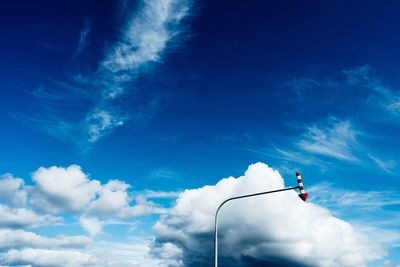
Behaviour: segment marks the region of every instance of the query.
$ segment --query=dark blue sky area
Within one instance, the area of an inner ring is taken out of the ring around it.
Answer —
[[[2,4],[0,15],[0,29],[2,33],[0,79],[3,95],[1,99],[2,119],[4,126],[2,133],[2,171],[17,170],[23,175],[40,165],[79,163],[95,174],[104,177],[112,174],[128,179],[142,176],[143,187],[147,186],[146,177],[155,169],[167,169],[184,179],[160,185],[185,187],[188,177],[197,185],[232,173],[232,169],[240,173],[250,162],[266,160],[277,166],[283,163],[275,158],[250,153],[246,149],[262,150],[270,155],[275,153],[274,148],[296,143],[305,132],[305,127],[323,122],[331,116],[341,120],[349,120],[361,131],[377,131],[388,128],[398,132],[398,125],[382,121],[372,126],[369,122],[377,111],[365,104],[370,95],[366,90],[347,83],[342,71],[366,65],[372,66],[374,74],[395,89],[398,83],[399,40],[398,33],[400,4],[396,1],[388,1],[384,4],[372,1],[255,1],[251,3],[240,1],[201,1],[194,4],[193,15],[187,21],[179,41],[171,44],[161,62],[149,65],[131,85],[132,91],[141,90],[124,100],[124,109],[129,111],[135,97],[144,102],[157,98],[152,115],[138,122],[130,121],[100,141],[86,153],[67,141],[50,138],[40,130],[40,123],[23,120],[27,114],[41,116],[46,112],[46,104],[38,100],[32,93],[42,86],[57,92],[57,83],[70,82],[75,75],[89,75],[94,72],[112,44],[121,34],[120,27],[127,21],[120,2],[66,1],[61,4],[53,1],[15,1]],[[72,118],[80,116],[94,103],[74,100],[51,107],[59,115]],[[86,20],[91,24],[88,45],[83,52],[75,56],[80,34]],[[304,85],[293,83],[305,79]],[[361,135],[369,143],[368,135]]]

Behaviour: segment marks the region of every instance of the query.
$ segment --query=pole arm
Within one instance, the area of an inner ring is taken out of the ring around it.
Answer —
[[[256,196],[273,193],[298,189],[300,189],[300,186],[295,186],[297,187],[292,187],[275,190],[250,194],[239,196],[229,198],[223,201],[218,207],[215,214],[214,231],[214,257],[215,267],[218,267],[218,215],[219,211],[225,203],[230,202],[228,201],[244,198]]]

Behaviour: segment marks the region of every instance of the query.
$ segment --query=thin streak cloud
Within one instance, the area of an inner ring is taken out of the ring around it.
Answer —
[[[86,18],[84,21],[84,24],[82,29],[80,33],[78,45],[77,50],[75,56],[75,58],[78,57],[81,52],[89,45],[89,41],[88,37],[91,30],[92,25],[90,20]]]
[[[394,115],[400,115],[400,96],[399,92],[387,85],[385,83],[376,73],[374,68],[370,65],[366,64],[368,65],[359,66],[348,70],[344,70],[343,73],[347,78],[347,82],[352,85],[361,86],[371,89],[375,95],[371,95],[370,102],[380,105],[383,109],[390,113]]]
[[[360,160],[354,155],[353,151],[358,149],[358,143],[356,138],[357,134],[354,130],[350,121],[338,121],[334,118],[330,118],[327,125],[307,127],[307,132],[304,134],[302,139],[296,144],[299,148],[312,154],[322,155],[323,156],[351,162],[356,162]]]
[[[368,156],[377,166],[383,170],[388,173],[392,173],[392,169],[395,168],[396,164],[396,162],[392,160],[386,161],[383,160],[378,158],[377,157],[370,154]]]

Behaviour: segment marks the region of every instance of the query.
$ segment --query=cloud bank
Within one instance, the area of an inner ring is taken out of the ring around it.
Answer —
[[[0,203],[0,265],[11,266],[146,266],[150,267],[213,266],[213,226],[215,210],[222,201],[232,196],[282,188],[286,185],[279,172],[262,163],[251,164],[243,176],[237,178],[231,177],[220,180],[217,184],[179,192],[142,191],[133,194],[131,185],[119,180],[110,180],[104,183],[92,178],[77,165],[66,167],[40,167],[32,175],[33,185],[25,185],[24,181],[9,174],[2,176],[0,184],[4,185],[2,194],[18,199],[21,195],[14,192],[24,192],[25,204],[16,206],[12,200]],[[339,206],[347,211],[355,207],[360,211],[381,211],[387,205],[396,205],[400,202],[389,192],[355,192],[347,190],[338,191],[342,198],[338,198],[330,192],[328,184],[318,184],[310,189],[310,202],[305,203],[297,197],[297,192],[291,191],[256,197],[228,203],[220,212],[219,239],[220,265],[241,267],[248,266],[366,266],[372,261],[384,259],[388,249],[399,242],[400,236],[391,230],[372,225],[350,223],[336,217],[327,209],[315,203],[319,203],[334,210]],[[161,215],[153,224],[154,235],[135,236],[144,229],[134,229],[139,217],[153,214]],[[131,228],[124,233],[129,240],[110,240],[111,234],[105,226],[111,224],[124,224]],[[73,226],[81,229],[83,234],[44,236],[43,232],[51,227],[66,229]],[[177,197],[175,204],[169,208],[151,201],[153,199]],[[368,205],[359,204],[369,199]],[[297,184],[294,176],[291,184]]]
[[[151,201],[152,198],[169,198],[175,193],[171,192],[146,191],[133,193],[130,185],[122,181],[114,179],[104,183],[92,178],[77,165],[72,165],[67,167],[41,167],[32,173],[32,185],[26,185],[23,179],[14,177],[11,173],[0,176],[0,266],[58,266],[62,267],[79,266],[110,266],[133,267],[142,266],[157,267],[162,265],[159,260],[150,256],[151,239],[129,242],[101,241],[103,236],[110,237],[102,228],[111,224],[123,224],[128,225],[136,223],[139,217],[166,212],[165,208]],[[71,228],[83,230],[81,235],[52,235],[48,237],[42,234],[49,229],[64,233],[64,228],[69,234]],[[85,231],[90,237],[84,235]]]
[[[269,264],[277,266],[366,266],[368,262],[385,257],[385,248],[375,240],[370,240],[367,233],[360,231],[347,222],[335,217],[326,209],[312,203],[304,203],[298,197],[296,192],[291,191],[277,194],[232,202],[223,207],[220,214],[220,249],[221,261],[230,266],[262,266]],[[197,189],[187,190],[182,193],[168,215],[163,216],[156,224],[154,228],[157,233],[157,241],[154,249],[158,254],[162,247],[167,245],[177,252],[175,256],[176,261],[168,266],[212,266],[212,239],[214,214],[218,204],[232,196],[281,188],[285,186],[284,181],[279,172],[261,163],[250,165],[244,176],[237,178],[231,177],[223,179],[214,186],[207,186]]]

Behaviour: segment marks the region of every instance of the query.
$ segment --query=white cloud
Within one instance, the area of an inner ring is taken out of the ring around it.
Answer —
[[[385,257],[385,248],[378,238],[371,240],[368,234],[356,228],[346,221],[333,217],[327,209],[312,203],[305,203],[300,200],[295,192],[289,191],[232,202],[223,207],[220,213],[220,250],[221,260],[233,259],[238,266],[252,266],[244,260],[250,258],[267,263],[274,259],[291,260],[292,266],[301,263],[308,264],[312,266],[365,266],[368,262]],[[237,178],[229,177],[220,181],[214,186],[206,186],[198,189],[186,190],[182,193],[168,215],[162,217],[156,224],[154,228],[158,235],[156,248],[167,242],[174,244],[184,252],[179,256],[179,252],[173,266],[183,266],[178,263],[182,260],[184,266],[198,266],[210,261],[210,255],[212,251],[212,239],[214,214],[218,205],[225,199],[234,196],[262,191],[277,189],[284,187],[284,181],[279,173],[261,162],[250,166],[244,176]]]
[[[11,249],[17,249],[33,247],[36,248],[52,248],[56,247],[67,248],[84,248],[89,245],[92,241],[91,239],[85,236],[59,236],[55,238],[49,238],[36,234],[36,233],[20,230],[0,229],[0,251],[3,251]]]
[[[103,241],[99,242],[91,248],[90,253],[96,257],[102,260],[102,266],[141,267],[143,266],[148,267],[166,267],[159,259],[150,254],[151,250],[152,238],[143,238],[143,237],[138,240],[131,240],[128,242],[107,242]]]
[[[23,179],[13,177],[13,175],[9,174],[4,174],[0,179],[0,201],[3,201],[14,206],[24,206],[27,200],[27,193],[25,189],[24,188],[24,183]]]
[[[65,267],[94,266],[97,261],[91,255],[83,253],[78,251],[68,250],[57,250],[41,249],[30,248],[26,249],[18,250],[15,249],[7,251],[3,256],[3,263],[9,265],[14,266],[29,265],[27,266]]]
[[[180,194],[182,192],[172,191],[160,191],[146,190],[144,193],[145,197],[148,198],[177,198]]]
[[[369,212],[393,205],[400,205],[400,195],[393,191],[355,191],[338,188],[332,184],[324,182],[314,185],[308,189],[311,195],[310,200],[315,203],[318,203],[326,207],[345,208],[349,208],[350,212],[354,212],[355,208],[358,212],[363,211]]]
[[[310,127],[307,127],[307,131],[303,136],[302,140],[297,143],[298,147],[307,152],[328,157],[346,161],[355,162],[360,160],[355,156],[353,152],[358,149],[357,134],[350,121],[339,121],[334,118],[329,118],[328,123],[320,126],[314,125]]]
[[[148,200],[148,196],[143,194],[138,194],[134,199],[134,205],[129,205],[133,198],[129,197],[127,190],[130,188],[130,185],[118,180],[111,180],[103,186],[99,193],[99,197],[91,203],[88,212],[102,219],[116,217],[124,219],[133,218],[152,214],[165,212],[165,209],[155,203]]]
[[[91,114],[86,117],[87,130],[88,140],[89,142],[93,143],[97,141],[107,132],[111,130],[116,127],[123,125],[125,119],[117,114],[112,110],[96,109]]]
[[[102,231],[103,223],[96,218],[95,217],[91,217],[81,216],[79,220],[80,224],[83,228],[86,231],[92,236],[98,235],[98,234],[102,233]]]
[[[141,216],[144,216],[152,214],[161,214],[166,212],[166,209],[160,206],[153,202],[148,200],[145,195],[138,195],[135,199],[135,205],[133,206],[129,206],[122,209],[119,215],[122,218],[128,219],[129,218],[133,218]]]
[[[34,266],[52,266],[57,267],[68,266],[109,266],[132,267],[146,266],[147,267],[162,267],[160,260],[150,255],[151,245],[153,239],[145,238],[138,240],[132,240],[128,242],[123,242],[95,241],[85,236],[59,236],[52,238],[42,236],[35,233],[18,230],[0,230],[0,266],[19,266],[23,265]]]
[[[93,213],[100,217],[106,218],[119,213],[122,209],[128,207],[130,200],[127,189],[131,186],[123,182],[116,180],[111,180],[102,187],[99,193],[99,197],[94,201],[90,205],[89,210]]]
[[[54,166],[49,168],[42,167],[33,173],[32,178],[36,182],[30,201],[31,204],[35,207],[48,212],[59,212],[66,211],[76,213],[84,211],[95,198],[97,193],[101,190],[101,185],[99,181],[95,180],[90,180],[86,174],[81,169],[78,165],[72,165],[66,168],[58,167]]]
[[[95,267],[99,266],[137,267],[166,267],[161,260],[153,257],[150,253],[152,239],[144,239],[140,241],[133,240],[130,242],[110,242],[100,241],[80,249],[76,248],[52,247],[54,248],[26,248],[12,249],[2,254],[0,264],[5,264],[8,266],[19,266],[23,265],[34,266],[50,266],[59,267],[82,266]]]
[[[178,246],[175,244],[171,242],[165,242],[163,243],[162,243],[158,246],[153,247],[152,252],[152,253],[155,257],[161,261],[161,266],[176,267],[184,266],[183,261],[179,258],[182,258],[183,254],[183,250]]]
[[[360,159],[358,155],[361,150],[361,147],[358,142],[357,138],[360,134],[354,128],[352,124],[349,120],[340,120],[334,117],[329,117],[322,121],[305,127],[305,132],[298,138],[296,138],[292,145],[282,148],[274,147],[263,150],[246,147],[241,149],[271,158],[280,160],[286,163],[318,166],[321,170],[325,170],[332,163],[332,159],[344,161],[352,163],[360,163]],[[282,165],[282,170],[286,167]]]
[[[49,215],[40,215],[30,210],[23,208],[11,208],[7,206],[0,204],[0,227],[15,228],[35,228],[48,225],[55,225],[62,224],[63,220],[61,217],[56,217]]]
[[[368,156],[377,166],[383,170],[388,173],[392,173],[391,169],[392,170],[396,165],[396,162],[392,160],[388,161],[385,161],[378,158],[370,154],[368,154]]]
[[[62,218],[38,214],[26,208],[13,208],[0,204],[0,225],[9,229],[0,229],[0,265],[13,266],[29,265],[36,266],[117,266],[126,267],[147,266],[151,267],[206,266],[210,261],[212,245],[213,218],[216,206],[225,198],[236,195],[284,187],[284,182],[279,173],[263,164],[259,163],[250,167],[244,176],[237,178],[230,177],[222,180],[216,185],[180,192],[175,206],[168,210],[148,200],[154,198],[176,197],[178,192],[164,192],[144,191],[130,194],[131,186],[123,181],[111,180],[104,184],[90,178],[76,164],[66,168],[57,167],[41,168],[32,174],[36,183],[48,183],[47,187],[38,189],[35,184],[26,191],[39,197],[41,193],[47,201],[62,198],[62,201],[51,202],[51,209],[41,209],[50,212],[54,211],[78,214],[80,226],[92,236],[96,236],[96,242],[85,236],[64,236],[48,237],[27,231],[10,229],[10,227],[30,228],[62,223]],[[289,262],[291,266],[296,265],[298,260],[314,266],[360,266],[385,255],[385,249],[400,240],[400,236],[393,235],[392,231],[384,231],[375,225],[351,224],[332,216],[329,211],[315,204],[315,202],[331,207],[335,205],[367,211],[381,209],[387,205],[397,205],[396,197],[390,192],[360,192],[337,190],[341,198],[313,196],[317,194],[314,187],[309,190],[314,204],[301,202],[293,191],[228,204],[221,210],[220,227],[220,243],[221,261],[227,263],[229,259],[237,260],[237,266],[253,266],[249,259],[265,262],[276,259]],[[161,218],[154,227],[157,234],[155,242],[149,237],[131,240],[136,235],[126,236],[132,241],[119,243],[101,241],[104,224],[125,223],[136,217],[155,213],[162,214]],[[72,196],[78,192],[89,195],[77,200],[78,204],[70,203],[65,206],[65,199],[73,200]],[[94,181],[98,183],[93,197],[93,190],[80,190]],[[71,196],[54,189],[56,183],[67,189]],[[318,193],[322,194],[330,188],[318,185]],[[10,188],[23,189],[23,181],[17,180],[17,185]],[[86,208],[79,209],[70,207],[80,207],[82,202],[86,203]],[[297,183],[294,176],[293,184]]]
[[[187,17],[189,10],[190,0],[144,0],[140,9],[136,16],[132,17],[131,21],[129,22],[121,41],[114,46],[106,59],[102,64],[103,68],[117,74],[119,71],[136,70],[148,63],[159,61],[161,56],[165,51],[168,42],[180,32],[179,24],[183,18]]]
[[[30,189],[31,193],[30,202],[32,206],[42,211],[50,213],[58,213],[65,212],[83,215],[80,220],[82,227],[92,235],[100,233],[103,224],[113,219],[127,219],[154,214],[164,213],[165,209],[153,202],[148,200],[147,194],[138,194],[134,197],[130,197],[128,190],[132,187],[128,184],[118,180],[109,180],[107,184],[102,185],[99,181],[90,179],[88,175],[83,172],[80,166],[76,165],[72,165],[66,168],[53,166],[48,168],[41,167],[31,175],[36,184]],[[153,192],[153,197],[157,196]]]
[[[373,98],[377,103],[380,103],[381,106],[389,112],[394,115],[399,115],[400,113],[400,93],[395,91],[389,87],[382,85],[378,85],[374,87],[375,92],[379,93],[381,95],[380,96],[377,101],[376,100],[376,98]]]

